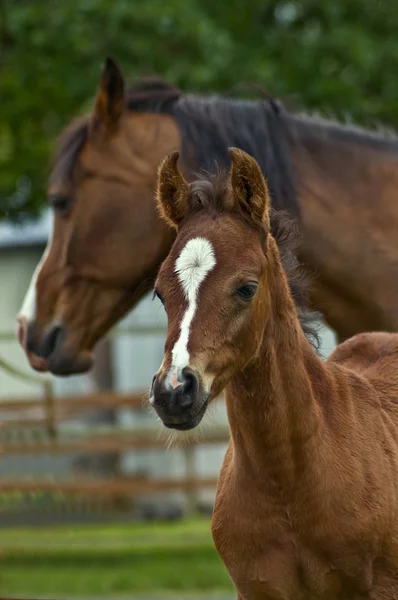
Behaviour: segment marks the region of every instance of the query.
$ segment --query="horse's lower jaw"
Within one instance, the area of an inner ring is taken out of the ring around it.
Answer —
[[[48,358],[48,369],[53,375],[65,377],[85,373],[91,369],[93,365],[93,358],[92,353],[87,352],[78,356],[73,356],[68,353],[55,353]]]
[[[70,356],[66,361],[63,357],[62,359],[56,356],[50,356],[48,360],[30,353],[27,356],[31,368],[40,373],[50,373],[56,376],[70,376],[85,373],[91,369],[93,365],[93,361],[92,357],[87,355],[83,357],[71,358]]]

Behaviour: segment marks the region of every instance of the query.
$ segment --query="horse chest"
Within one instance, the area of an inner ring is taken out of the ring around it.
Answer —
[[[218,494],[213,514],[212,529],[215,545],[242,599],[247,600],[356,600],[358,589],[354,592],[342,571],[333,567],[303,544],[284,512],[261,505],[253,494],[243,502],[237,493],[230,490],[228,494]]]
[[[347,587],[344,573],[334,569],[307,549],[299,544],[291,534],[285,534],[268,536],[266,530],[261,537],[253,531],[243,534],[241,529],[233,532],[227,525],[223,531],[222,525],[218,531],[213,525],[213,536],[218,551],[237,589],[242,600],[357,600],[357,594]]]

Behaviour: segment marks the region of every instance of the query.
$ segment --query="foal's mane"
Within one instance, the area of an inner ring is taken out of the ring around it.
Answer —
[[[310,276],[298,260],[297,255],[297,251],[300,239],[300,230],[297,220],[293,219],[284,211],[278,211],[271,208],[271,232],[278,246],[281,258],[281,262],[287,278],[291,294],[294,301],[300,323],[305,335],[314,348],[318,350],[320,346],[319,327],[319,314],[314,311],[310,308],[309,296],[310,284]]]

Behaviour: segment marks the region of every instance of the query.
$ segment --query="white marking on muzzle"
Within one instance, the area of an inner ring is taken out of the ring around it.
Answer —
[[[168,377],[175,387],[178,380],[178,376],[182,369],[189,365],[189,359],[188,344],[191,324],[197,308],[197,303],[199,288],[206,277],[216,264],[215,253],[212,244],[204,238],[199,237],[189,240],[183,249],[175,264],[175,271],[183,288],[185,296],[188,302],[188,307],[181,322],[180,331],[180,335],[172,351],[172,365]]]
[[[32,321],[36,318],[36,284],[39,273],[50,251],[52,240],[52,234],[50,234],[46,247],[43,253],[42,257],[36,267],[32,276],[28,289],[26,293],[23,301],[22,306],[18,314],[18,319],[26,319],[27,324]]]

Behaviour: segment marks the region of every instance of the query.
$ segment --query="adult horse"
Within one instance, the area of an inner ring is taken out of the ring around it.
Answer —
[[[183,94],[166,83],[154,80],[139,83],[126,93],[123,78],[113,61],[107,60],[92,114],[74,121],[61,137],[48,187],[49,201],[54,211],[54,230],[42,260],[33,277],[19,316],[19,338],[33,367],[60,375],[82,372],[91,367],[93,346],[116,321],[135,305],[151,286],[159,265],[170,249],[174,236],[172,231],[158,216],[153,198],[157,168],[163,156],[173,150],[182,149],[183,171],[187,177],[200,168],[210,168],[215,158],[222,165],[229,165],[227,146],[233,145],[246,151],[256,158],[268,180],[275,207],[284,209],[299,219],[302,235],[300,258],[315,276],[311,301],[342,340],[357,332],[373,329],[398,330],[398,206],[395,201],[398,187],[398,140],[304,115],[291,115],[275,101],[246,101]]]
[[[275,237],[271,232],[269,194],[261,171],[254,159],[240,150],[232,149],[232,165],[228,175],[186,182],[178,169],[177,152],[166,158],[160,167],[158,195],[161,212],[167,222],[178,228],[176,240],[157,277],[155,290],[167,310],[168,328],[163,361],[152,383],[150,402],[168,429],[187,430],[198,426],[210,402],[224,391],[231,437],[220,475],[212,520],[213,537],[218,551],[236,585],[239,600],[397,600],[398,592],[398,333],[362,333],[342,343],[324,363],[304,335],[308,322],[300,294],[299,314],[291,293],[291,276],[297,267],[289,231],[278,213],[273,216]],[[300,281],[295,279],[296,296]]]

